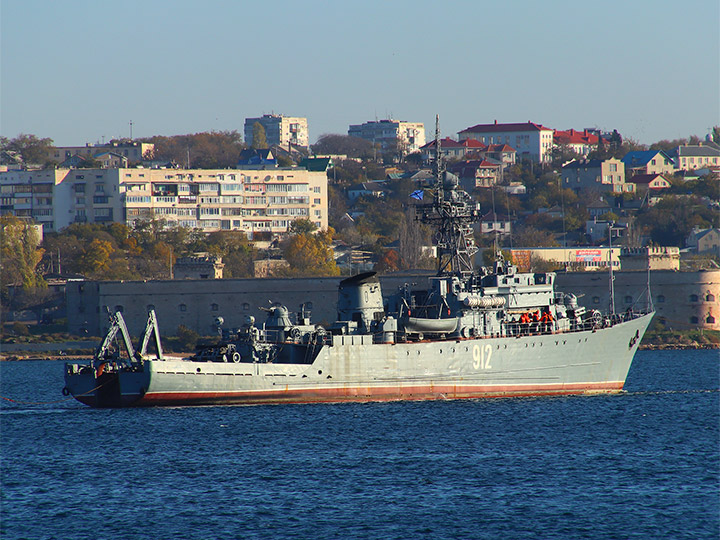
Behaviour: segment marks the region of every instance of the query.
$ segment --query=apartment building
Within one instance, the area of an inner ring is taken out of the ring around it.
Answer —
[[[293,220],[300,218],[308,218],[318,227],[324,229],[328,227],[327,177],[325,171],[310,171],[302,168],[236,169],[161,169],[122,168],[118,169],[61,169],[37,171],[11,171],[0,173],[0,191],[2,195],[2,214],[9,213],[34,219],[48,230],[59,230],[75,222],[120,222],[132,225],[140,219],[164,219],[167,227],[184,226],[209,232],[221,230],[242,230],[251,238],[259,233],[266,237],[285,234]]]
[[[532,122],[499,124],[496,120],[493,124],[479,124],[468,128],[458,133],[460,142],[470,139],[474,139],[488,145],[493,144],[503,144],[508,145],[515,149],[517,158],[521,159],[528,159],[536,163],[550,163],[552,155],[553,139],[553,130]]]
[[[96,144],[88,143],[84,146],[75,146],[53,147],[48,151],[47,157],[47,161],[58,164],[62,163],[74,156],[97,159],[101,158],[104,154],[111,153],[126,159],[129,164],[139,163],[144,160],[152,157],[154,150],[154,144],[130,140],[118,140],[103,144]]]
[[[635,191],[635,184],[626,182],[625,165],[621,160],[613,158],[605,160],[574,160],[563,166],[561,173],[563,187],[572,189],[577,193],[585,191],[621,193],[631,193]]]
[[[245,118],[244,131],[245,142],[248,146],[252,144],[253,140],[253,129],[255,124],[258,123],[265,129],[266,141],[268,145],[276,145],[287,148],[291,145],[300,146],[305,148],[309,147],[309,141],[308,122],[306,117],[290,117],[274,114],[266,114],[261,117],[249,118]]]
[[[366,122],[362,124],[350,125],[348,131],[348,136],[357,137],[378,145],[382,151],[398,152],[403,155],[419,151],[425,144],[425,129],[423,123],[416,123],[387,119],[383,120]]]

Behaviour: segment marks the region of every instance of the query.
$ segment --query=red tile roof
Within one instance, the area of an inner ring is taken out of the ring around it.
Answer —
[[[490,152],[516,152],[516,150],[510,146],[506,144],[493,144],[489,145],[487,150]]]
[[[494,124],[479,124],[466,129],[459,133],[472,133],[479,132],[483,133],[502,132],[517,132],[532,131],[551,130],[539,124],[531,122],[523,123],[517,123],[499,124],[496,120]]]
[[[554,130],[554,141],[558,144],[598,144],[598,136],[594,134],[587,132],[587,130],[579,131],[572,129],[564,131],[560,130]]]

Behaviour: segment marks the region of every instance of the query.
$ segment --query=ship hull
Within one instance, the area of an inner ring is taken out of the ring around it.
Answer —
[[[371,336],[334,336],[332,345],[325,345],[311,364],[201,362],[185,360],[146,360],[140,371],[104,374],[98,379],[92,370],[71,374],[66,371],[66,387],[81,402],[94,407],[158,406],[275,403],[350,402],[586,394],[618,392],[622,390],[635,352],[652,316],[648,314],[604,329],[568,333],[388,344],[373,344]]]

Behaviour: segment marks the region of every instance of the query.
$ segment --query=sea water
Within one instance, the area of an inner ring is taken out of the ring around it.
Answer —
[[[62,361],[0,362],[1,394],[16,401],[3,400],[0,417],[2,491],[1,496],[0,539],[167,539],[370,538],[374,539],[617,538],[720,538],[720,363],[717,351],[641,351],[636,357],[623,395],[321,405],[280,405],[96,410],[62,398]]]

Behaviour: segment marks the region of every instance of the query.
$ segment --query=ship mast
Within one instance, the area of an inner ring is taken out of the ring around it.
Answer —
[[[438,253],[438,275],[455,275],[462,278],[469,277],[473,272],[473,259],[478,250],[474,241],[472,225],[479,219],[479,209],[467,192],[460,188],[457,176],[447,172],[442,158],[439,124],[439,117],[436,115],[435,145],[436,157],[434,165],[435,184],[433,189],[434,199],[432,203],[417,205],[416,210],[419,220],[435,227]]]

